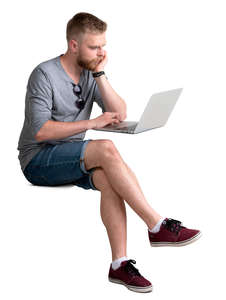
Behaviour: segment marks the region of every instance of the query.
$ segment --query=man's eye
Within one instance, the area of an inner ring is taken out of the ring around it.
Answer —
[[[101,48],[102,47],[89,47],[92,49],[94,49]],[[106,45],[102,46],[103,49],[105,46]]]

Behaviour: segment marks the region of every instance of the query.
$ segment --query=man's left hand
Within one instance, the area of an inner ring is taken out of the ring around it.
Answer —
[[[108,60],[107,54],[106,50],[104,50],[104,54],[102,59],[101,60],[97,65],[93,72],[97,72],[104,71],[104,68]]]

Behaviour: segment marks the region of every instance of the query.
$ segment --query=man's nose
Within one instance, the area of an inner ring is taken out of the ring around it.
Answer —
[[[104,55],[104,51],[103,48],[98,48],[97,56],[98,55],[99,56],[103,56]]]

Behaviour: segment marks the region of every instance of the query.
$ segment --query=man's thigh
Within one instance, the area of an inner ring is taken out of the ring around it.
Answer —
[[[33,158],[24,171],[25,177],[32,183],[36,185],[43,185],[52,186],[72,183],[86,189],[96,189],[92,182],[92,174],[93,170],[87,171],[84,166],[84,155],[85,149],[91,140],[84,140],[86,141],[66,142],[61,144],[53,145],[47,145]]]

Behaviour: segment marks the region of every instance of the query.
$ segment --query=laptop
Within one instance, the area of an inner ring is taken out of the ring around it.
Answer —
[[[114,132],[134,134],[161,127],[165,125],[179,97],[183,89],[179,88],[180,89],[175,89],[158,93],[153,94],[150,99],[145,109],[138,122],[132,121],[123,121],[118,124],[108,125],[104,127],[93,130]]]

